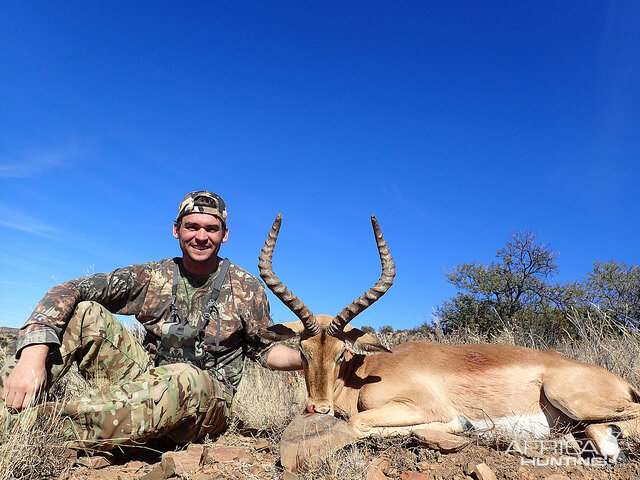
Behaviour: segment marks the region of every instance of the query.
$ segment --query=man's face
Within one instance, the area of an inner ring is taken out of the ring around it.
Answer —
[[[220,219],[212,215],[200,213],[192,213],[184,216],[179,227],[174,222],[173,231],[174,237],[178,239],[185,263],[190,262],[201,265],[211,262],[215,262],[222,243],[226,243],[228,236],[228,228],[222,228],[222,223]]]

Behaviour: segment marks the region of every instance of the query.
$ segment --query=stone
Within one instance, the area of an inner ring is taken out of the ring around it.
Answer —
[[[428,448],[445,453],[450,453],[459,451],[466,447],[471,441],[471,439],[443,432],[426,429],[417,429],[412,431],[417,443]]]
[[[558,474],[553,474],[544,478],[544,480],[570,480],[570,478],[564,475]]]
[[[370,465],[379,469],[384,473],[386,472],[390,464],[390,460],[388,458],[382,457],[375,457],[377,458],[373,459]]]
[[[385,473],[389,466],[390,462],[389,458],[381,457],[377,457],[369,465],[366,470],[366,480],[387,480]]]
[[[249,451],[240,447],[226,446],[213,446],[205,450],[203,457],[203,464],[217,463],[242,462],[251,464],[255,463],[255,459]]]
[[[106,467],[111,465],[111,461],[104,456],[98,455],[100,456],[83,457],[78,459],[76,463],[83,466],[93,469],[97,469]]]
[[[282,475],[282,480],[299,480],[300,478],[298,475],[292,472],[285,470]]]
[[[213,480],[216,478],[213,474],[209,474],[200,472],[189,476],[189,480]]]
[[[254,445],[254,449],[258,452],[271,450],[271,444],[268,440],[260,438],[259,438],[255,440]]]
[[[280,444],[280,455],[281,463],[285,470],[296,473],[301,473],[311,467],[318,465],[330,454],[339,450],[345,446],[356,442],[359,438],[356,432],[344,421],[329,415],[317,414],[304,414],[295,417],[283,432]]]
[[[400,480],[431,480],[432,478],[431,476],[426,474],[413,471],[404,471],[400,476]]]
[[[205,449],[205,446],[201,444],[189,444],[187,447],[186,451],[188,455],[193,457],[194,458],[198,458],[198,462],[201,464]]]
[[[139,478],[139,480],[164,480],[168,477],[165,474],[164,468],[159,462],[152,470]]]
[[[125,468],[128,470],[135,471],[133,472],[137,471],[146,466],[145,462],[139,461],[131,461],[127,463],[126,462]]]
[[[370,465],[366,470],[366,480],[387,480],[387,478],[383,472],[378,468]]]
[[[200,467],[203,453],[202,449],[197,448],[189,449],[182,451],[164,452],[160,462],[165,472],[167,478],[173,475],[184,476],[192,474]]]
[[[476,466],[477,465],[476,462],[468,462],[465,466],[463,470],[463,471],[465,474],[466,475],[470,475],[473,473]]]
[[[476,465],[473,473],[477,480],[497,480],[495,475],[493,471],[485,463],[481,463]]]

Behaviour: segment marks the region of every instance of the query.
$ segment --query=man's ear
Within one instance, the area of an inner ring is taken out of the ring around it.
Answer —
[[[177,223],[178,222],[174,222],[173,227],[173,234],[174,238],[179,239],[179,227]]]
[[[284,341],[299,336],[304,331],[304,327],[301,321],[295,321],[280,324],[276,324],[265,329],[262,329],[257,332],[259,336],[264,339],[274,341]]]
[[[223,237],[221,241],[221,243],[225,243],[228,239],[229,234],[229,230],[228,227],[225,227],[225,232]]]
[[[354,327],[347,325],[339,336],[339,338],[349,341],[358,347],[366,351],[377,351],[392,352],[379,342],[373,335],[364,332]]]

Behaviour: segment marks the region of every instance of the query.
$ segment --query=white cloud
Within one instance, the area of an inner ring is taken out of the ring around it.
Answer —
[[[13,162],[9,161],[0,163],[0,178],[24,178],[36,176],[55,168],[68,166],[72,164],[72,159],[79,154],[79,149],[75,146],[71,146],[57,151],[38,152],[26,155],[21,159]]]
[[[35,235],[52,240],[58,240],[53,234],[60,230],[24,213],[11,208],[5,207],[0,205],[0,226]],[[19,222],[14,220],[19,218]]]

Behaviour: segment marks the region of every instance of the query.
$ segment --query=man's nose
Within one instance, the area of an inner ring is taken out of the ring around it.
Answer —
[[[197,240],[206,241],[208,237],[207,234],[206,230],[203,228],[199,229],[198,229],[196,233],[196,238]]]

